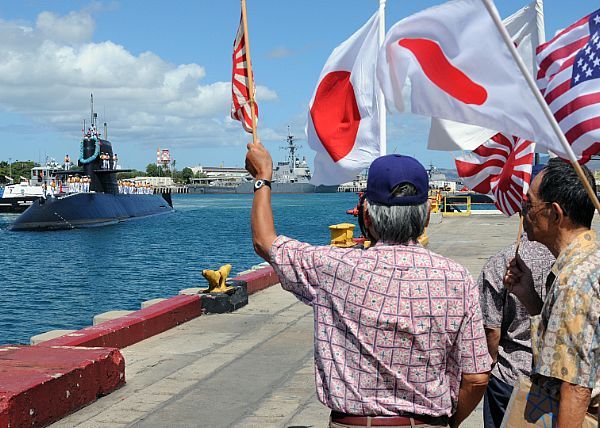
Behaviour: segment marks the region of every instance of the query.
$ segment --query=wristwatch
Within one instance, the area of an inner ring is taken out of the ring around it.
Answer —
[[[254,183],[254,192],[255,192],[264,186],[271,188],[271,183],[269,180],[265,179],[257,179]]]

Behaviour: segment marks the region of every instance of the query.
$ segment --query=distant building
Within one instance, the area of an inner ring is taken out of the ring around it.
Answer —
[[[220,183],[227,182],[239,182],[251,180],[251,176],[246,169],[237,167],[207,167],[199,165],[191,168],[195,175],[201,174],[205,176],[200,178],[195,177],[191,179],[191,184],[203,185],[207,185],[218,182]]]
[[[431,180],[429,183],[429,187],[432,189],[436,189],[454,192],[456,192],[456,187],[457,183],[455,181],[443,180]]]
[[[137,183],[148,183],[155,187],[169,187],[174,185],[173,178],[169,176],[159,177],[143,176],[141,177],[136,177],[132,180]]]
[[[169,169],[171,161],[170,149],[162,149],[162,151],[159,147],[157,150],[157,154],[156,165],[165,169]]]

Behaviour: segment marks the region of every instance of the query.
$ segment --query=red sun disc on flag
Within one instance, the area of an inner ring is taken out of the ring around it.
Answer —
[[[475,82],[461,70],[453,65],[448,59],[441,48],[438,43],[432,40],[419,38],[411,39],[406,38],[398,41],[399,45],[409,50],[415,57],[419,63],[424,73],[429,79],[433,83],[449,95],[458,100],[466,104],[482,105],[487,99],[488,95],[486,89]]]
[[[351,73],[346,71],[333,71],[324,76],[318,86],[310,112],[311,118],[316,132],[321,142],[335,163],[349,154],[354,146],[360,123],[361,118],[355,95],[353,86],[350,80]]]

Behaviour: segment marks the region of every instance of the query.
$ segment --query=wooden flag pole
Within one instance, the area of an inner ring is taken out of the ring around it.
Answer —
[[[523,231],[523,227],[524,217],[521,213],[520,218],[519,227],[517,237],[515,249],[515,258],[518,254],[519,248],[520,248],[521,238]]]
[[[516,49],[491,0],[482,0],[482,1],[495,24],[505,43],[511,53],[527,83],[543,111],[567,155],[579,178],[583,184],[598,213],[600,213],[600,202],[596,194],[587,179],[569,143],[545,100],[527,69]]]
[[[380,156],[383,156],[387,154],[387,140],[386,107],[383,92],[379,86],[377,95],[379,115],[380,135]],[[385,10],[386,0],[379,0],[379,47],[382,47],[385,37]]]
[[[255,101],[254,97],[255,93],[255,88],[252,67],[249,36],[248,29],[246,7],[246,0],[241,0],[242,20],[245,43],[249,88],[249,99],[252,123],[252,127],[253,143],[257,143],[258,139],[257,126],[257,121],[255,111]]]

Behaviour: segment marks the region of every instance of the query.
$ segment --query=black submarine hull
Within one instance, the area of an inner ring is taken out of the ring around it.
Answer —
[[[100,193],[91,192],[89,193],[79,193],[61,197],[50,197],[46,199],[38,199],[24,212],[20,215],[9,228],[14,231],[35,231],[58,230],[109,225],[133,219],[146,217],[168,213],[173,211],[170,195],[162,194],[139,195]]]

